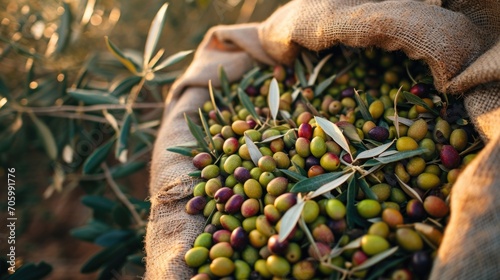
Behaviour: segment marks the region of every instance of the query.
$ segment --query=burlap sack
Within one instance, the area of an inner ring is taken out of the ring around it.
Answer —
[[[500,177],[498,173],[500,162],[500,132],[494,128],[500,118],[500,0],[469,1],[463,0],[396,1],[342,0],[333,1],[309,0],[295,0],[282,7],[263,23],[217,27],[210,30],[199,47],[192,63],[183,76],[173,86],[153,154],[150,188],[152,207],[145,243],[146,257],[146,279],[189,279],[192,272],[183,262],[183,256],[201,230],[204,222],[201,217],[187,215],[184,210],[194,183],[186,174],[195,169],[188,158],[167,152],[165,148],[193,141],[184,120],[184,112],[195,115],[199,107],[208,99],[207,82],[210,78],[217,86],[217,66],[223,65],[231,80],[237,80],[256,63],[290,63],[302,48],[318,51],[339,44],[355,47],[378,47],[388,50],[402,50],[411,58],[425,61],[429,65],[435,80],[435,86],[442,92],[465,95],[466,107],[476,127],[487,144],[476,160],[465,170],[454,187],[451,199],[451,217],[431,275],[431,279],[500,279],[500,239],[498,235],[500,231]]]

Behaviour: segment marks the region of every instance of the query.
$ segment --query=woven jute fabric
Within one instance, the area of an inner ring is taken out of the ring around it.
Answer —
[[[203,229],[204,218],[185,214],[185,205],[196,182],[186,175],[194,169],[189,158],[167,152],[166,148],[194,141],[184,120],[185,113],[196,119],[197,110],[209,98],[207,89],[208,79],[218,86],[217,68],[222,64],[232,82],[238,79],[256,64],[292,63],[302,49],[321,51],[339,44],[363,48],[378,47],[389,51],[400,50],[412,59],[424,61],[428,64],[435,80],[435,87],[442,92],[464,95],[466,108],[476,128],[487,144],[484,149],[462,173],[451,193],[451,217],[435,261],[431,279],[500,279],[500,266],[496,265],[500,257],[500,207],[497,202],[500,198],[500,133],[498,129],[500,112],[500,0],[467,1],[463,0],[394,1],[346,0],[295,0],[282,7],[263,23],[215,27],[208,32],[196,52],[192,64],[173,86],[169,94],[168,103],[153,153],[150,189],[152,208],[145,241],[146,259],[146,279],[189,279],[193,272],[184,264],[183,257],[196,237]]]

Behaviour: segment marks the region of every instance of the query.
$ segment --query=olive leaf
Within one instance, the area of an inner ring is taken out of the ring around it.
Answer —
[[[131,113],[127,112],[125,115],[123,124],[120,131],[117,144],[116,146],[115,157],[122,163],[126,162],[127,160],[127,152],[128,154],[127,144],[131,126],[131,124],[133,117],[133,113]]]
[[[361,97],[356,89],[354,89],[355,97],[356,100],[358,104],[358,107],[365,121],[372,121],[373,119],[369,111],[367,106],[364,101]]]
[[[395,140],[394,140],[390,142],[382,145],[375,148],[364,151],[359,153],[356,158],[355,160],[364,159],[370,158],[378,156],[384,152],[391,147]]]
[[[358,238],[350,242],[344,246],[342,247],[340,247],[340,243],[337,243],[337,244],[331,251],[329,255],[330,258],[334,258],[340,256],[344,251],[349,250],[356,249],[360,247],[361,247],[361,237]]]
[[[168,7],[168,3],[164,3],[158,11],[153,20],[150,27],[146,41],[144,52],[143,63],[143,70],[147,69],[154,51],[156,47],[164,26],[166,12]]]
[[[231,93],[229,81],[227,77],[227,75],[222,65],[219,65],[218,72],[222,90],[224,96],[228,97],[230,94]]]
[[[412,188],[401,180],[397,175],[398,174],[394,174],[399,184],[404,192],[409,196],[418,200],[422,203],[423,203],[423,201],[419,194]]]
[[[238,88],[238,96],[241,103],[248,111],[259,125],[262,125],[261,121],[255,109],[255,105],[252,102],[247,94],[240,88]]]
[[[386,151],[380,154],[379,157],[385,157],[399,153],[397,150],[389,150],[387,151]]]
[[[317,85],[314,90],[314,96],[316,97],[322,94],[331,84],[336,78],[337,76],[337,74],[335,74],[324,80]]]
[[[186,156],[192,157],[196,154],[195,152],[197,151],[195,147],[176,146],[172,147],[170,147],[166,149],[168,151]]]
[[[260,68],[258,67],[254,67],[254,68],[245,74],[240,82],[238,86],[240,89],[244,90],[249,86],[256,75],[260,73]]]
[[[284,134],[279,134],[281,135],[277,135],[271,136],[257,143],[260,143],[258,144],[262,143],[266,143],[271,142],[277,139],[283,138],[284,136]]]
[[[275,123],[280,104],[280,97],[279,88],[277,80],[273,78],[270,84],[268,98],[269,110],[270,108],[271,115],[274,121]]]
[[[291,171],[287,169],[279,169],[279,171],[283,173],[290,178],[296,180],[294,181],[299,181],[306,180],[307,178],[307,177],[300,174],[296,172]]]
[[[117,137],[113,137],[104,144],[95,149],[93,153],[86,159],[83,165],[83,174],[90,174],[94,172],[106,158],[110,151],[112,146],[114,143]]]
[[[384,261],[376,266],[377,267],[371,270],[369,276],[368,274],[365,280],[375,280],[380,279],[380,278],[384,273],[392,268],[396,267],[407,259],[407,256],[404,257],[400,257],[386,261]]]
[[[380,156],[374,159],[381,163],[385,164],[397,161],[415,156],[420,155],[428,151],[426,148],[418,148],[414,150],[406,151],[398,152],[398,153],[387,156],[382,157]]]
[[[351,172],[340,177],[322,186],[316,190],[308,197],[313,198],[328,192],[334,189],[339,187],[351,177],[355,172]]]
[[[211,99],[212,105],[216,113],[216,115],[218,122],[222,125],[226,125],[226,124],[222,115],[216,103],[215,98],[215,93],[212,86],[211,80],[209,80],[209,86],[208,84],[209,94]]]
[[[304,168],[300,167],[298,164],[293,161],[291,161],[291,162],[293,166],[302,176],[307,177],[307,171],[304,170]]]
[[[35,125],[37,131],[41,137],[45,151],[51,160],[56,160],[58,154],[58,150],[56,142],[54,137],[48,126],[32,113],[29,114],[29,115]]]
[[[279,237],[279,241],[282,242],[286,239],[295,227],[300,217],[301,217],[302,211],[305,205],[305,201],[299,200],[296,204],[286,211],[281,220],[282,222],[280,228]]]
[[[105,36],[105,42],[108,49],[128,70],[134,74],[138,74],[138,70],[139,66],[135,63],[133,59],[125,55],[117,46],[112,43],[108,36]]]
[[[208,123],[202,112],[201,108],[199,108],[199,114],[202,125],[206,135],[209,140],[209,141],[213,148],[214,153],[213,151],[215,157],[218,157],[218,153],[216,149],[214,148],[216,147],[211,134],[210,133],[210,129],[208,125]]]
[[[164,60],[158,64],[153,68],[153,71],[158,71],[165,68],[175,64],[179,62],[189,55],[194,51],[192,50],[188,50],[186,51],[181,51],[172,55],[168,57]]]
[[[393,103],[394,110],[393,123],[396,130],[396,133],[398,138],[400,137],[399,124],[399,116],[397,112],[397,103],[399,95],[403,86],[401,86],[398,90],[395,96]]]
[[[432,108],[428,106],[428,104],[424,102],[421,98],[411,93],[406,91],[402,91],[402,94],[403,96],[408,102],[409,103],[423,107],[433,114],[438,116],[439,114],[439,112]]]
[[[290,191],[290,192],[294,192],[296,193],[301,192],[303,193],[317,190],[320,186],[324,185],[338,178],[344,174],[343,172],[334,172],[330,173],[327,173],[316,176],[302,180],[298,182],[294,185]]]
[[[359,178],[358,177],[358,182],[359,186],[367,198],[375,200],[378,200],[378,197],[373,191],[368,184],[365,179]]]
[[[413,120],[406,118],[405,118],[398,116],[397,118],[393,116],[387,116],[387,118],[395,123],[397,122],[399,125],[399,123],[403,124],[407,126],[411,126],[414,122]]]
[[[315,117],[316,123],[322,128],[324,132],[328,135],[340,146],[353,158],[349,148],[349,145],[341,130],[333,123],[324,118],[316,116]]]
[[[261,157],[263,156],[259,149],[249,136],[245,132],[245,143],[247,147],[249,153],[253,163],[256,165],[254,166],[258,166],[258,162]]]
[[[369,268],[392,255],[400,248],[396,246],[383,252],[377,254],[368,259],[358,266],[352,267],[354,268],[350,271],[353,272],[364,270]]]
[[[295,61],[295,65],[294,67],[295,73],[300,83],[300,86],[303,88],[307,87],[308,85],[305,74],[305,70],[304,67],[301,62],[297,59]]]
[[[346,121],[340,121],[336,123],[337,127],[339,127],[344,135],[349,139],[356,142],[361,142],[362,140],[358,134],[356,127],[352,124]]]
[[[78,100],[83,102],[88,105],[109,104],[118,104],[120,103],[119,99],[105,92],[96,90],[76,89],[68,89],[67,93],[72,97]]]
[[[310,76],[309,75],[308,85],[310,86],[314,85],[319,74],[321,70],[326,63],[332,56],[334,54],[329,54],[319,61],[317,65],[314,68]]]
[[[347,191],[346,212],[346,220],[348,228],[353,228],[356,224],[363,227],[367,227],[370,223],[364,219],[360,217],[360,216],[355,205],[356,201],[356,196],[358,192],[357,178],[353,177],[350,181],[348,185]]]
[[[71,22],[72,16],[70,7],[68,3],[66,2],[61,3],[63,4],[64,11],[61,17],[61,23],[58,28],[56,32],[58,36],[57,44],[56,46],[55,53],[61,53],[65,48],[66,47],[70,37],[71,33]]]
[[[204,134],[201,128],[192,121],[186,113],[184,115],[190,131],[193,136],[196,140],[199,146],[206,152],[211,153],[211,152],[204,138]]]

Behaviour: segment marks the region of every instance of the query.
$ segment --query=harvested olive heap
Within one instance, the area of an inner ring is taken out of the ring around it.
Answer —
[[[173,147],[168,150],[193,157],[193,164],[199,170],[189,175],[199,180],[186,207],[187,213],[207,217],[206,227],[185,255],[186,264],[196,270],[194,279],[381,279],[427,279],[449,216],[448,196],[459,173],[473,158],[482,144],[469,123],[461,101],[434,91],[428,69],[420,62],[407,60],[404,55],[373,50],[356,50],[338,47],[323,55],[304,53],[291,69],[280,66],[267,69],[253,69],[236,84],[229,84],[222,68],[219,73],[221,88],[216,90],[209,86],[211,98],[199,111],[200,121],[185,117],[196,142],[192,146]]]

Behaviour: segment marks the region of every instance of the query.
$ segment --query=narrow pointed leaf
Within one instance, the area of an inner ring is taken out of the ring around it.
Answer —
[[[188,125],[188,127],[191,133],[196,140],[199,146],[205,151],[209,153],[210,153],[210,150],[204,138],[204,134],[201,128],[192,121],[186,113],[185,114],[185,118]]]
[[[229,81],[227,77],[227,75],[222,65],[220,65],[218,71],[219,69],[219,77],[221,85],[223,96],[224,96],[228,97],[230,94],[231,93]]]
[[[217,106],[215,99],[215,93],[212,86],[211,80],[209,80],[209,92],[212,104],[213,107],[216,112],[217,119],[221,125],[226,125],[226,124],[222,115],[218,107]]]
[[[313,62],[311,60],[311,54],[306,52],[301,52],[301,56],[302,60],[303,61],[305,66],[308,73],[312,73],[313,71]]]
[[[66,47],[70,37],[71,31],[71,24],[72,16],[70,7],[68,3],[66,2],[61,3],[63,4],[64,11],[61,17],[61,22],[57,30],[58,38],[56,47],[55,52],[58,53],[62,52],[65,48]]]
[[[293,161],[291,161],[291,162],[293,166],[299,173],[300,174],[305,177],[307,177],[307,171],[306,171],[301,167]]]
[[[359,177],[360,179],[365,177],[378,170],[382,165],[383,164],[379,164],[379,165],[372,166],[369,170],[366,170],[366,171],[363,175]]]
[[[351,177],[354,173],[355,172],[353,172],[344,175],[322,186],[315,191],[309,197],[313,198],[328,192],[338,187],[339,187]]]
[[[352,124],[346,121],[340,121],[336,123],[337,127],[339,127],[344,135],[349,139],[356,142],[361,142],[362,140],[358,134],[356,127]]]
[[[364,270],[371,267],[376,264],[394,254],[399,248],[400,247],[396,246],[392,248],[380,253],[375,255],[368,259],[360,265],[353,268],[351,271],[352,272]]]
[[[397,109],[397,105],[399,97],[400,92],[401,94],[402,86],[400,86],[395,96],[393,106],[394,110],[393,123],[396,130],[396,135],[399,139],[400,136],[399,123],[399,117]]]
[[[357,155],[356,159],[363,159],[375,157],[381,154],[391,147],[394,142],[394,141],[387,143],[372,149],[367,150],[362,152]]]
[[[119,134],[119,130],[118,123],[115,117],[111,114],[105,109],[102,110],[103,115],[108,122],[115,131],[116,134]]]
[[[333,123],[321,117],[315,116],[316,123],[322,128],[324,132],[328,135],[349,154],[353,158],[351,153],[349,147],[348,143],[341,130]]]
[[[140,170],[147,165],[145,161],[131,161],[125,163],[121,165],[116,166],[110,169],[110,172],[113,178],[119,178],[127,176],[136,172]]]
[[[248,149],[248,151],[252,160],[252,162],[256,165],[254,166],[258,166],[258,162],[261,157],[263,156],[259,149],[249,136],[245,133],[245,143]]]
[[[198,170],[188,173],[188,176],[196,178],[201,178],[201,170]]]
[[[397,161],[415,156],[420,155],[428,151],[424,148],[418,148],[414,150],[399,152],[395,154],[383,157],[378,156],[380,157],[375,158],[375,160],[381,163],[385,164]]]
[[[279,88],[277,80],[273,78],[270,85],[269,89],[268,102],[271,115],[274,121],[276,121],[277,114],[279,109],[280,101],[280,95]]]
[[[376,280],[381,279],[381,276],[388,271],[398,266],[402,263],[407,260],[410,255],[408,255],[403,257],[393,258],[391,260],[385,261],[379,264],[374,268],[370,270],[370,274],[368,275],[367,276],[365,280]]]
[[[279,234],[279,241],[281,242],[285,240],[295,227],[299,219],[300,218],[305,204],[304,201],[298,201],[295,205],[288,209],[281,219],[282,221]]]
[[[355,88],[354,90],[355,94],[355,98],[358,104],[358,107],[362,115],[364,120],[368,121],[372,121],[373,119],[368,109],[367,105],[360,96],[357,90]]]
[[[336,78],[338,76],[335,74],[324,80],[317,85],[314,90],[314,96],[316,96],[316,97],[322,94],[332,83]]]
[[[37,130],[37,131],[41,138],[43,143],[44,148],[47,154],[51,160],[56,160],[58,153],[57,145],[54,137],[48,126],[37,117],[33,114],[29,114]]]
[[[119,96],[123,94],[129,94],[134,85],[138,84],[141,79],[141,77],[133,75],[134,76],[129,76],[122,79],[112,84],[109,89],[109,93],[110,95],[115,97]]]
[[[166,149],[168,151],[186,156],[192,157],[195,155],[196,149],[197,148],[189,147],[180,146],[176,146],[174,147],[170,147]]]
[[[126,113],[125,115],[123,124],[121,128],[116,147],[115,156],[122,163],[126,162],[127,158],[128,148],[127,150],[127,145],[130,132],[131,125],[133,117],[133,113]]]
[[[331,57],[334,54],[330,54],[326,56],[314,67],[314,68],[310,76],[308,81],[308,85],[310,86],[314,85],[319,74],[321,70],[326,63]]]
[[[301,62],[297,59],[295,62],[295,74],[296,74],[302,88],[304,88],[308,86],[306,78],[305,71],[304,67]]]
[[[117,47],[110,40],[106,35],[105,38],[106,45],[108,49],[125,67],[134,74],[138,74],[138,66],[132,59],[127,56]]]
[[[356,249],[361,247],[361,237],[358,238],[352,241],[343,247],[336,247],[340,245],[337,242],[337,246],[332,249],[329,256],[332,258],[334,258],[341,255],[344,251],[349,250]]]
[[[294,192],[296,193],[301,192],[303,193],[317,190],[320,187],[338,178],[343,175],[343,172],[335,172],[331,173],[327,173],[303,180],[302,180],[294,185],[290,191],[290,192]]]
[[[115,97],[104,92],[96,90],[74,89],[69,89],[68,94],[72,97],[78,100],[83,102],[87,105],[110,104],[120,104],[119,100]]]
[[[277,135],[269,137],[264,140],[263,140],[260,142],[257,143],[268,143],[273,141],[277,139],[283,138],[284,136],[284,134],[279,134],[281,135]]]
[[[257,123],[261,124],[260,118],[255,110],[255,106],[251,101],[248,95],[240,88],[238,88],[238,96],[241,103],[248,111],[250,113]]]
[[[256,67],[254,68],[245,74],[239,84],[239,88],[243,89],[241,90],[246,90],[248,86],[249,86],[256,75],[259,74],[260,70],[260,68],[258,67]]]
[[[412,198],[419,200],[422,204],[423,202],[423,201],[419,194],[412,188],[404,182],[395,174],[394,174],[401,188],[406,194]]]
[[[399,153],[397,150],[390,150],[386,151],[380,154],[379,157],[384,157],[392,155]]]
[[[423,107],[434,114],[435,115],[439,115],[439,111],[438,113],[435,109],[429,107],[421,98],[411,93],[406,91],[402,91],[402,94],[405,99],[410,103],[416,105],[422,106]]]
[[[168,3],[165,3],[159,10],[155,16],[151,24],[148,34],[144,50],[143,69],[146,69],[146,67],[149,63],[157,44],[162,32],[166,16],[165,17],[168,6]]]
[[[215,144],[213,140],[212,136],[210,132],[210,127],[209,129],[208,123],[202,112],[201,108],[199,108],[199,113],[201,122],[207,138],[209,139],[210,143],[214,149],[214,154],[216,158],[218,155],[218,153],[216,149],[215,148]]]
[[[100,165],[106,158],[110,151],[112,146],[114,143],[116,139],[114,136],[113,138],[109,140],[104,144],[95,149],[93,153],[86,159],[83,165],[83,174],[92,174]]]
[[[164,60],[158,64],[153,68],[153,71],[158,71],[175,64],[181,61],[193,52],[193,50],[188,50],[186,51],[182,51],[172,55],[168,57]]]
[[[358,192],[357,178],[352,178],[348,185],[347,191],[346,212],[346,220],[348,228],[353,228],[357,225],[364,227],[369,227],[370,223],[361,217],[358,213],[357,209],[355,205],[356,201],[356,196]]]
[[[294,179],[296,181],[300,181],[305,180],[308,178],[298,173],[291,171],[287,169],[279,169],[280,171],[290,178]]]
[[[362,179],[358,179],[358,182],[359,186],[365,195],[365,196],[369,198],[369,199],[378,200],[378,198],[377,196],[370,187],[366,181],[367,180]]]
[[[407,126],[411,126],[414,122],[414,121],[409,119],[398,116],[397,118],[397,122],[403,124]],[[388,116],[387,118],[392,121],[396,123],[396,117],[392,116]]]

